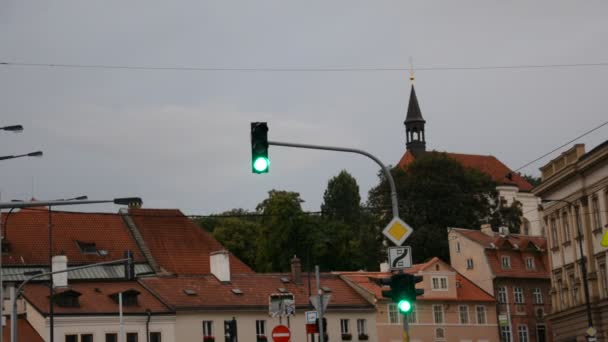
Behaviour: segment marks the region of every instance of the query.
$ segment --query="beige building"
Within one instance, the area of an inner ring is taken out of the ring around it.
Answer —
[[[579,144],[566,151],[540,169],[542,174],[542,183],[534,189],[534,193],[543,199],[542,221],[549,240],[549,258],[551,266],[551,296],[553,304],[553,312],[548,318],[553,322],[555,341],[583,341],[589,324],[587,314],[584,277],[581,265],[581,253],[585,260],[592,322],[597,332],[597,341],[608,341],[608,280],[607,276],[608,248],[601,246],[600,242],[606,230],[608,221],[608,140],[586,154],[584,145]],[[578,238],[580,232],[582,240]]]
[[[425,290],[424,295],[418,298],[408,318],[410,330],[410,342],[435,341],[458,342],[486,342],[499,341],[495,299],[491,295],[474,284],[447,264],[437,258],[434,258],[427,263],[414,265],[407,272],[423,276],[423,281],[418,285]],[[398,311],[395,304],[388,299],[382,297],[382,287],[371,279],[390,277],[390,272],[341,272],[341,277],[346,280],[360,293],[376,303],[378,342],[393,342],[402,341],[403,323],[403,316]]]

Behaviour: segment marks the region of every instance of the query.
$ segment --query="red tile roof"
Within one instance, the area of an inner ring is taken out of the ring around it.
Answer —
[[[547,243],[546,238],[535,236],[529,236],[517,234],[510,234],[507,236],[502,236],[495,232],[491,235],[486,234],[478,230],[471,230],[467,229],[453,228],[454,231],[475,242],[476,242],[484,247],[488,262],[495,276],[500,277],[525,278],[550,278],[549,272],[550,268],[546,251]],[[502,269],[501,259],[502,255],[510,257],[511,268],[507,269]],[[525,259],[532,256],[535,268],[531,270],[526,268]]]
[[[131,209],[129,213],[155,259],[162,268],[169,272],[183,275],[210,274],[210,253],[224,249],[224,247],[207,232],[194,223],[180,211],[176,209]],[[230,253],[230,267],[232,273],[254,273],[247,265]]]
[[[70,283],[69,290],[80,293],[79,299],[80,307],[74,308],[61,307],[55,304],[54,311],[55,314],[114,314],[118,313],[118,303],[111,298],[111,295],[121,292],[132,290],[139,292],[137,306],[123,306],[123,312],[126,314],[144,314],[148,308],[153,313],[171,313],[170,309],[140,284],[135,281],[110,281],[108,282],[74,282]],[[24,295],[28,302],[34,306],[38,311],[45,315],[49,313],[49,289],[47,285],[42,283],[34,283],[25,286]]]
[[[82,213],[57,211],[53,210],[52,213],[54,254],[64,253],[68,258],[69,264],[91,263],[122,258],[125,250],[129,249],[133,250],[135,262],[146,262],[135,242],[131,237],[121,216],[117,214]],[[48,208],[41,208],[37,209],[25,209],[13,212],[8,218],[6,213],[2,214],[3,228],[6,232],[6,240],[10,245],[10,250],[8,254],[3,254],[2,261],[5,265],[48,265],[49,236],[48,223],[49,215]],[[95,254],[83,254],[75,241],[94,242],[97,249],[107,250],[109,254],[103,257]]]
[[[432,292],[427,291],[417,300],[426,301],[471,301],[475,302],[484,301],[495,301],[494,297],[489,294],[480,288],[464,276],[454,270],[456,273],[456,280],[460,283],[460,287],[456,287],[457,293],[457,298],[436,297],[432,297]],[[375,296],[379,300],[383,300],[382,291],[382,287],[369,278],[384,278],[392,276],[390,272],[338,272],[344,277],[358,285]],[[413,267],[405,270],[406,273],[417,274],[425,270],[437,262],[443,262],[436,257],[425,263],[412,265]]]
[[[140,280],[143,284],[176,310],[228,309],[237,310],[268,310],[269,300],[269,294],[280,293],[278,289],[283,288],[294,295],[297,308],[309,308],[308,278],[303,276],[303,284],[283,283],[280,278],[291,276],[283,274],[243,274],[232,276],[230,284],[221,284],[214,276],[172,277],[144,278]],[[345,308],[373,309],[373,306],[362,297],[343,280],[336,275],[325,274],[321,275],[321,285],[331,288],[331,300],[328,307]],[[187,295],[184,290],[194,290],[197,295]],[[239,295],[233,293],[231,289],[239,289],[244,293]],[[315,292],[314,278],[311,278],[313,295]]]
[[[515,185],[522,191],[529,191],[534,187],[522,177],[508,168],[508,167],[495,157],[490,155],[490,156],[453,153],[446,153],[450,158],[454,159],[465,167],[476,169],[488,175],[497,183],[503,185]],[[397,164],[402,168],[413,162],[415,158],[411,152],[408,149]],[[510,173],[511,179],[507,178]]]
[[[36,331],[25,318],[19,318],[17,322],[18,342],[44,342],[43,338],[39,335]],[[3,341],[10,341],[11,331],[11,327],[12,327],[10,318],[6,318],[6,324],[3,329]]]

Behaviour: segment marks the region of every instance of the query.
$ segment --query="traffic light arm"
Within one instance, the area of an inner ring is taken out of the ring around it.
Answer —
[[[268,145],[299,148],[310,149],[324,150],[344,152],[360,154],[366,156],[376,162],[380,166],[389,182],[391,193],[392,206],[393,218],[399,218],[398,208],[398,204],[396,188],[395,183],[389,169],[375,156],[365,151],[357,149],[349,148],[316,145],[293,143],[272,141],[268,141]]]

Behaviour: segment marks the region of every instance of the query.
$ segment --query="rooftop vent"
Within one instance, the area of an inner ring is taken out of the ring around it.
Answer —
[[[98,254],[97,247],[96,249],[96,245],[94,242],[90,242],[76,241],[76,242],[82,254]]]
[[[237,288],[233,288],[232,290],[231,288],[232,293],[236,295],[243,295],[243,291],[241,289]]]
[[[281,293],[286,293],[288,292],[286,288],[281,287],[276,289]]]
[[[280,279],[282,283],[290,283],[290,279],[287,277],[281,277]]]
[[[195,290],[191,289],[184,289],[183,291],[186,295],[191,296],[196,296],[197,294],[197,292]]]
[[[325,292],[329,293],[332,292],[331,288],[324,286],[322,286],[321,289]]]

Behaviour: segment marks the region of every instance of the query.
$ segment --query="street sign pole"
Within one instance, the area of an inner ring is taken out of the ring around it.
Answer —
[[[405,312],[403,315],[403,342],[409,342],[409,327],[408,316]]]
[[[323,325],[324,310],[323,295],[320,285],[320,277],[319,266],[315,264],[315,269],[316,285],[318,294],[319,302],[318,314],[319,328],[319,342],[324,342],[325,340]]]

